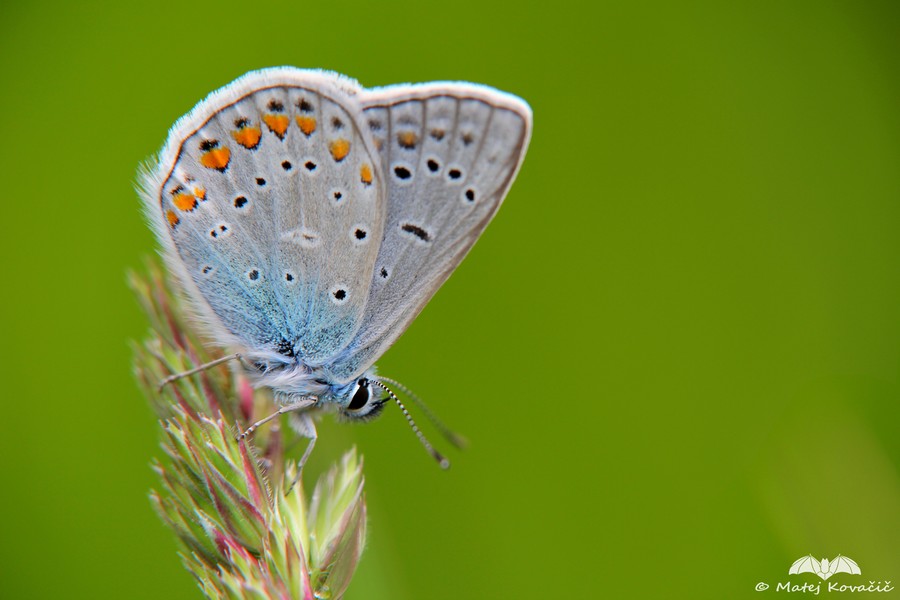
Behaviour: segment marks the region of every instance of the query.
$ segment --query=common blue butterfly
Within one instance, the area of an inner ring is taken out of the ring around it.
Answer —
[[[175,124],[155,162],[143,171],[140,185],[146,213],[162,246],[167,267],[177,275],[195,311],[216,342],[239,353],[255,386],[271,387],[281,412],[300,411],[294,424],[314,440],[310,410],[331,407],[349,418],[370,418],[380,411],[387,395],[396,398],[374,371],[374,362],[394,343],[468,252],[499,207],[519,169],[530,138],[532,113],[525,101],[484,86],[465,83],[433,83],[366,89],[347,77],[330,72],[282,67],[251,72],[208,96]],[[425,446],[445,464],[420,433]]]

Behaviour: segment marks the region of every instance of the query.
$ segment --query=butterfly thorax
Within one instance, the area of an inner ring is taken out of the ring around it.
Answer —
[[[310,366],[297,358],[289,359],[267,353],[263,355],[247,356],[250,360],[244,363],[248,366],[247,373],[255,387],[267,387],[273,390],[276,402],[280,405],[288,405],[297,403],[307,399],[315,399],[317,408],[335,408],[343,412],[356,411],[366,405],[378,400],[379,394],[369,388],[368,382],[376,378],[375,367],[368,369],[361,377],[345,382],[335,381],[323,367]]]

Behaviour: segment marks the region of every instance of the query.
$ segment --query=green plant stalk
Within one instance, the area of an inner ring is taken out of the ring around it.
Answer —
[[[130,284],[152,326],[147,341],[134,347],[136,378],[160,420],[163,455],[152,464],[160,479],[160,488],[151,492],[151,501],[163,521],[176,534],[184,563],[208,599],[340,599],[345,592],[361,556],[365,541],[366,513],[362,459],[353,448],[317,482],[309,501],[298,478],[296,463],[286,458],[284,437],[292,431],[274,426],[259,429],[250,440],[238,440],[238,434],[245,425],[275,410],[268,390],[254,390],[237,367],[224,363],[173,382],[159,390],[159,384],[170,374],[188,371],[222,356],[194,330],[172,285],[155,262],[148,264],[146,275],[130,274]]]

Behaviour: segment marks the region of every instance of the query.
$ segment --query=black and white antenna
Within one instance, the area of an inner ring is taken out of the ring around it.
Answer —
[[[379,379],[393,385],[412,399],[434,426],[448,442],[458,449],[462,450],[466,448],[468,444],[466,439],[446,426],[418,395],[400,382],[390,378],[379,376]]]
[[[426,449],[443,469],[449,469],[450,465],[450,461],[435,449],[420,430],[404,405],[393,391],[379,381],[370,378],[370,383],[377,386],[383,390],[397,403],[404,415],[413,431]]]

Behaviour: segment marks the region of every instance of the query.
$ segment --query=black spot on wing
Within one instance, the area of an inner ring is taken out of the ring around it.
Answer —
[[[417,238],[425,242],[431,241],[431,236],[426,230],[419,226],[411,223],[403,223],[401,226],[401,230],[405,232],[413,235]]]

